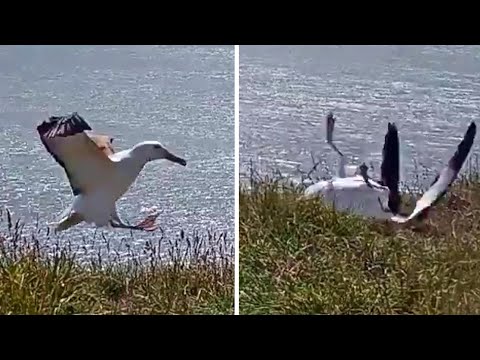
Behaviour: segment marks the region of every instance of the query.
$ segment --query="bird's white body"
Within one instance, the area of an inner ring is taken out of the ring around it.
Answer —
[[[145,164],[145,161],[132,155],[131,149],[118,152],[109,156],[113,163],[113,165],[108,174],[103,174],[102,177],[98,177],[98,185],[93,192],[78,195],[74,197],[70,212],[74,212],[81,215],[86,223],[93,223],[97,226],[107,226],[112,216],[116,216],[116,201],[126,193],[138,176]]]
[[[373,217],[377,219],[387,219],[393,215],[385,210],[389,200],[390,191],[388,187],[381,185],[369,178],[367,183],[367,168],[365,164],[359,166],[346,164],[346,158],[333,143],[333,133],[335,120],[332,115],[327,116],[327,142],[339,155],[340,161],[336,176],[329,180],[324,180],[309,186],[304,193],[305,197],[321,196],[325,202],[332,204],[336,210],[348,212],[367,217]],[[362,167],[365,172],[364,176],[362,173]]]
[[[350,165],[346,163],[346,161],[345,156],[340,156],[340,162],[339,167],[337,171],[337,176],[338,178],[342,178],[353,177],[360,174],[358,165]]]
[[[99,227],[107,226],[110,220],[112,215],[115,211],[115,200],[106,192],[99,190],[98,192],[86,195],[82,194],[75,196],[70,211],[66,214],[62,214],[62,218],[69,217],[71,213],[79,214],[86,223],[93,223]]]
[[[343,178],[334,178],[331,180],[323,180],[308,187],[304,193],[306,197],[320,196],[328,203],[333,205],[336,210],[351,212],[358,215],[380,219],[388,219],[392,215],[382,210],[379,200],[384,204],[388,203],[389,189],[378,184],[372,180],[368,180],[372,187],[369,187],[361,175],[355,175],[355,176]]]
[[[345,177],[353,177],[357,175],[358,175],[358,166],[354,165],[345,165],[343,168],[344,173]]]

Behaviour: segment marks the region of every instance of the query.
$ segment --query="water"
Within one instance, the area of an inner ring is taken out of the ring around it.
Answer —
[[[377,172],[381,162],[381,152],[388,122],[394,122],[398,125],[401,144],[402,180],[409,182],[414,171],[414,159],[427,167],[439,170],[454,152],[470,121],[478,119],[480,103],[480,46],[240,46],[240,156],[241,176],[248,176],[246,169],[251,159],[263,171],[275,169],[292,176],[298,175],[297,167],[307,170],[312,166],[311,154],[334,167],[339,161],[325,141],[325,116],[331,109],[337,117],[334,136],[338,147],[353,163],[372,162]],[[478,145],[474,145],[472,152],[478,151]]]
[[[187,168],[165,161],[148,163],[129,192],[118,202],[118,210],[121,217],[133,223],[145,217],[140,212],[143,207],[157,206],[161,211],[159,221],[167,236],[177,234],[182,228],[187,234],[193,231],[228,231],[233,237],[234,219],[234,46],[215,47],[211,46],[0,46],[0,207],[9,207],[17,217],[21,217],[29,223],[38,217],[41,225],[54,220],[71,201],[71,191],[62,168],[47,153],[37,136],[36,125],[51,115],[63,115],[76,111],[99,133],[113,135],[115,149],[126,149],[143,140],[159,140],[169,150],[187,160]],[[80,225],[68,230],[65,236],[72,239],[95,233],[91,226]],[[142,245],[144,239],[156,234],[135,233],[131,243]],[[109,239],[126,237],[128,232],[103,230]]]

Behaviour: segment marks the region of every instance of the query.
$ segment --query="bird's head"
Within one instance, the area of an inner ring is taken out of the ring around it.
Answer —
[[[160,143],[156,141],[145,141],[136,145],[133,149],[132,153],[137,157],[142,158],[146,162],[156,160],[165,159],[179,164],[186,167],[186,160],[175,155],[169,151]]]

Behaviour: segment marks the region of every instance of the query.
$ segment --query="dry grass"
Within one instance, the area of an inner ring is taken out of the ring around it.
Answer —
[[[179,238],[169,243],[168,259],[161,259],[159,250],[161,243],[146,242],[144,251],[147,255],[147,261],[140,262],[134,256],[122,261],[119,256],[107,262],[101,255],[85,263],[78,261],[70,244],[64,245],[56,244],[53,249],[47,250],[42,244],[43,239],[23,235],[19,222],[14,223],[7,212],[7,224],[5,232],[0,235],[0,314],[233,314],[233,306],[234,270],[232,258],[233,247],[229,246],[225,239],[225,234],[187,237],[183,232]],[[221,245],[214,251],[208,244]]]
[[[249,190],[242,188],[240,192],[240,310],[242,314],[480,314],[480,196],[480,183],[476,174],[460,180],[437,207],[430,212],[430,219],[422,226],[400,225],[385,221],[380,222],[336,212],[319,200],[300,200],[298,191],[290,186],[283,186],[278,182],[257,182]]]

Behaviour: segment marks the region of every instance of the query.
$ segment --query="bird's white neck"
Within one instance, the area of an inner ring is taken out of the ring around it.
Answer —
[[[152,159],[148,158],[147,154],[145,154],[144,150],[135,146],[134,147],[128,150],[128,156],[132,163],[136,163],[138,167],[139,165],[141,170],[142,169],[144,165]]]
[[[133,152],[129,150],[125,150],[115,154],[117,171],[119,172],[116,183],[112,187],[114,188],[115,196],[117,199],[123,195],[129,188],[136,179],[143,168],[148,161],[146,159],[136,156]]]

